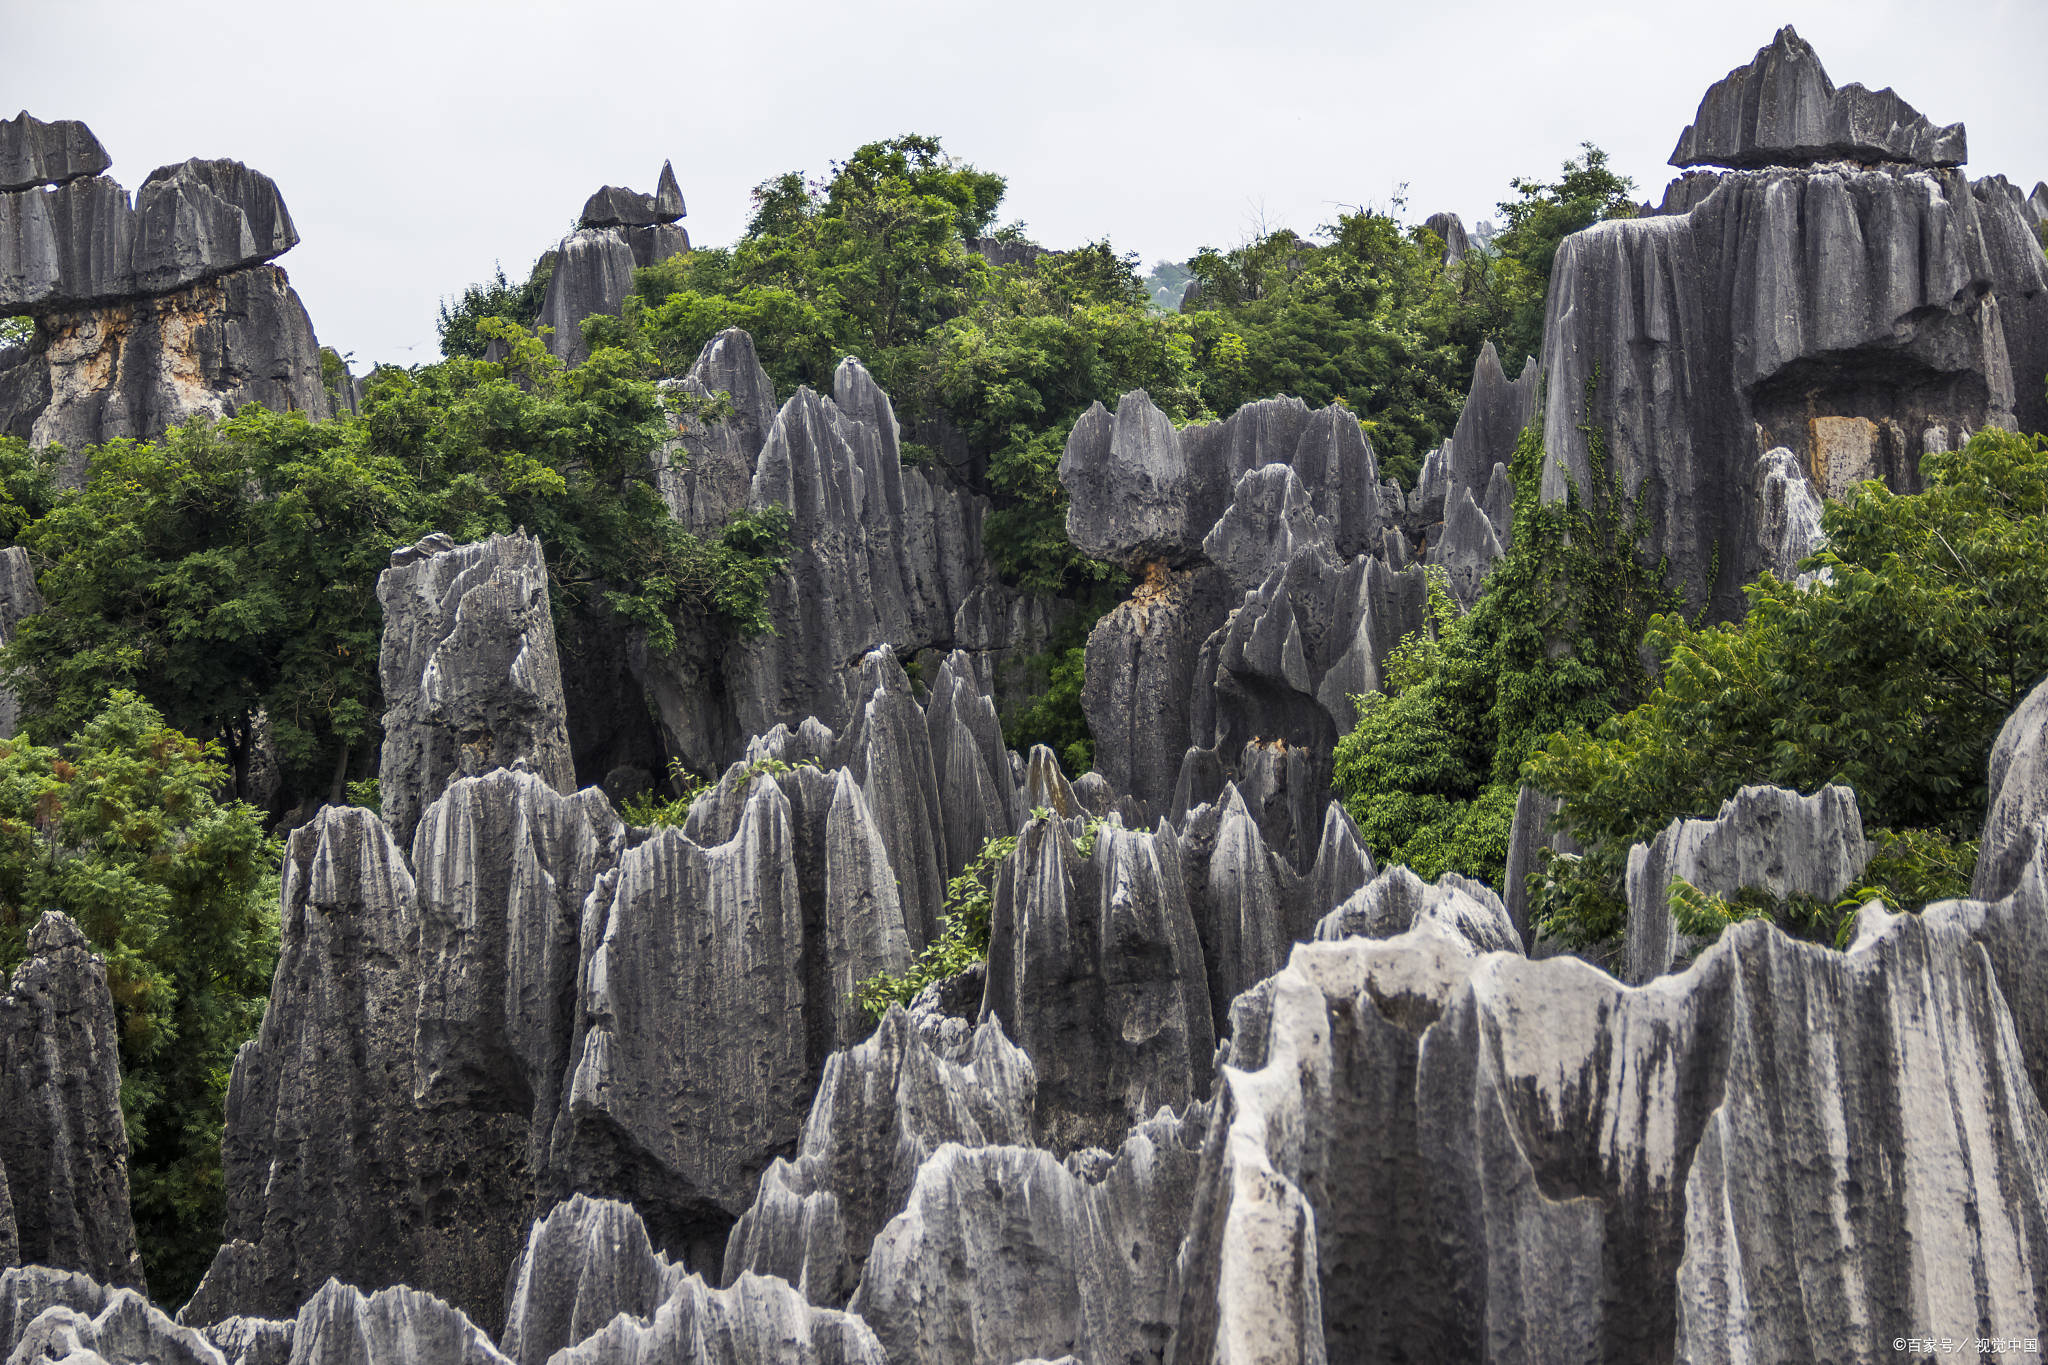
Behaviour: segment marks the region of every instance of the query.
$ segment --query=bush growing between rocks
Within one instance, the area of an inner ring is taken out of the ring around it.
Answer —
[[[1866,882],[1897,909],[1968,892],[1975,837],[1985,815],[1988,756],[2001,724],[2048,670],[2048,444],[2041,438],[1987,429],[1958,451],[1928,455],[1922,464],[1926,492],[1901,495],[1872,480],[1822,511],[1828,545],[1799,566],[1825,576],[1806,590],[1768,575],[1746,589],[1750,610],[1741,622],[1703,627],[1669,613],[1651,620],[1646,637],[1661,663],[1661,683],[1645,702],[1599,730],[1558,733],[1528,763],[1527,781],[1564,801],[1560,823],[1589,850],[1583,858],[1555,865],[1540,891],[1539,913],[1551,932],[1576,942],[1620,929],[1627,850],[1679,816],[1706,817],[1743,784],[1766,782],[1805,792],[1835,782],[1852,788],[1879,851]]]

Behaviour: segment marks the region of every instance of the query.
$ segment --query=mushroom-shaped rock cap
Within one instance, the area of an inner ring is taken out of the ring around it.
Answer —
[[[82,122],[71,120],[44,122],[23,111],[13,120],[0,121],[0,192],[12,192],[40,186],[60,184],[107,170],[112,160],[96,136]]]
[[[579,217],[579,228],[643,227],[672,223],[686,215],[685,204],[672,168],[672,163],[665,162],[654,195],[621,187],[605,185],[588,199]]]
[[[1956,166],[1966,161],[1966,139],[1963,125],[1935,126],[1889,88],[1873,91],[1857,83],[1836,90],[1814,50],[1788,25],[1746,66],[1735,69],[1706,92],[1693,122],[1683,133],[1670,160],[1673,166],[1719,165],[1739,169],[1803,165],[1824,161],[1901,162],[1925,166]]]

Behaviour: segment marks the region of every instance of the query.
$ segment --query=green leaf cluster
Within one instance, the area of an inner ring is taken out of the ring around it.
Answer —
[[[1663,584],[1663,565],[1645,562],[1635,550],[1647,528],[1641,491],[1631,499],[1608,464],[1604,434],[1586,430],[1594,477],[1590,489],[1547,504],[1539,494],[1544,453],[1534,427],[1518,441],[1511,469],[1515,490],[1511,550],[1498,562],[1471,611],[1460,614],[1439,571],[1430,573],[1429,626],[1405,639],[1389,657],[1381,691],[1356,697],[1357,722],[1335,749],[1333,781],[1369,844],[1385,862],[1404,863],[1426,879],[1454,870],[1500,885],[1520,775],[1525,759],[1552,734],[1586,732],[1651,689],[1637,648],[1649,619],[1676,603]]]
[[[538,321],[554,268],[554,256],[552,251],[537,262],[521,285],[511,284],[501,265],[496,266],[490,279],[467,287],[460,296],[440,302],[437,327],[443,358],[480,360],[486,357],[490,338],[481,325],[486,319],[499,319],[530,330]]]
[[[1678,816],[1706,817],[1745,783],[1769,783],[1808,792],[1831,782],[1852,787],[1874,838],[1906,842],[1915,865],[1887,875],[1900,904],[1926,899],[1915,887],[1965,888],[1953,873],[1962,846],[1982,825],[1989,751],[2004,720],[2048,670],[2048,447],[2038,438],[1986,429],[1959,451],[1930,455],[1922,462],[1923,493],[1899,494],[1872,480],[1823,510],[1827,547],[1800,566],[1822,577],[1806,589],[1768,575],[1747,589],[1748,613],[1739,623],[1703,626],[1669,614],[1651,621],[1647,639],[1662,665],[1660,685],[1644,703],[1598,731],[1559,734],[1529,764],[1528,779],[1564,801],[1562,823],[1589,851],[1557,884],[1545,912],[1561,934],[1594,937],[1619,925],[1626,851]]]
[[[546,546],[558,637],[566,651],[606,619],[638,626],[654,650],[700,649],[767,628],[768,582],[787,560],[790,519],[780,507],[739,516],[715,538],[692,537],[668,513],[648,457],[673,421],[643,351],[600,346],[585,364],[564,370],[537,336],[494,316],[476,326],[504,349],[502,362],[454,360],[413,370],[379,369],[367,381],[362,416],[318,423],[252,406],[224,422],[196,419],[153,442],[116,441],[90,450],[86,486],[60,495],[49,488],[49,457],[0,440],[0,522],[28,551],[48,607],[24,621],[0,657],[36,741],[51,744],[75,732],[115,688],[138,692],[183,732],[221,741],[238,791],[247,793],[259,726],[266,723],[288,794],[340,796],[372,761],[382,709],[377,662],[383,620],[374,587],[393,547],[438,530],[463,542],[524,527]]]
[[[45,747],[23,739],[0,742],[0,972],[10,971],[25,957],[27,933],[46,908],[75,918],[105,961],[119,1033],[123,1107],[129,1131],[131,1198],[148,1277],[158,1297],[174,1303],[191,1291],[218,1244],[225,1203],[218,1160],[222,1116],[235,1050],[260,1024],[276,954],[278,841],[266,836],[261,814],[248,806],[216,799],[227,775],[217,747],[187,737],[131,692],[115,691],[65,744]]]

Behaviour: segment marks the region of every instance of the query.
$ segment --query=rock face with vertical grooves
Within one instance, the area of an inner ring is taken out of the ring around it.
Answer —
[[[550,1365],[664,1365],[679,1360],[711,1365],[892,1365],[867,1326],[855,1315],[810,1306],[792,1288],[778,1280],[747,1274],[726,1289],[711,1288],[699,1275],[688,1276],[646,1322],[622,1315],[593,1337],[555,1356]]]
[[[73,120],[42,121],[22,111],[15,119],[0,121],[0,192],[10,192],[50,185],[61,185],[82,177],[102,174],[112,163],[102,144],[81,121]]]
[[[1178,775],[1178,749],[1194,742],[1197,687],[1204,643],[1227,612],[1228,586],[1220,571],[1207,567],[1180,574],[1161,563],[1150,566],[1135,593],[1099,621],[1090,633],[1085,658],[1083,709],[1096,742],[1095,764],[1112,786],[1152,805],[1162,805],[1169,799]]]
[[[25,1325],[13,1347],[9,1362],[64,1362],[74,1365],[224,1365],[211,1343],[197,1331],[179,1326],[132,1289],[117,1289],[108,1294],[102,1307],[90,1314],[63,1304],[51,1306]]]
[[[10,642],[21,621],[42,609],[43,603],[26,549],[19,546],[10,546],[0,551],[0,646]],[[0,738],[13,738],[19,726],[19,699],[10,688],[0,686]]]
[[[775,1161],[764,1174],[752,1206],[735,1227],[725,1253],[724,1282],[730,1285],[746,1272],[781,1277],[821,1307],[843,1307],[858,1283],[876,1233],[903,1206],[924,1161],[945,1143],[967,1147],[1032,1146],[1036,1073],[1028,1056],[1005,1038],[1000,1021],[991,1017],[976,1028],[964,1056],[956,1062],[937,1053],[907,1013],[894,1006],[872,1037],[829,1058],[795,1158]]]
[[[1203,952],[1213,1021],[1220,1036],[1228,1026],[1230,1006],[1238,996],[1284,966],[1294,944],[1315,937],[1317,923],[1372,878],[1374,863],[1355,825],[1337,802],[1328,806],[1312,866],[1300,873],[1261,828],[1237,782],[1226,784],[1218,799],[1180,817],[1179,853],[1191,911]]]
[[[516,533],[456,547],[439,535],[393,553],[391,566],[379,578],[378,593],[385,615],[380,672],[387,709],[379,783],[383,811],[402,846],[408,844],[421,813],[453,779],[523,762],[557,791],[568,791],[574,782],[543,550],[536,539]]]
[[[547,343],[554,355],[569,365],[580,364],[590,354],[582,336],[582,322],[592,316],[616,316],[632,286],[634,269],[650,267],[691,249],[687,232],[675,221],[686,215],[684,202],[671,165],[664,163],[655,195],[612,186],[602,187],[585,202],[575,229],[556,245],[555,260],[536,326],[553,329]]]
[[[1688,959],[1695,947],[1680,933],[1668,898],[1673,881],[1681,879],[1704,893],[1727,896],[1746,890],[1761,891],[1779,903],[1796,896],[1831,903],[1859,878],[1869,857],[1855,796],[1847,787],[1829,786],[1809,796],[1770,786],[1745,787],[1723,804],[1715,820],[1674,820],[1652,843],[1631,849],[1627,875],[1629,907],[1625,975],[1631,983],[1646,982]]]
[[[195,159],[155,170],[131,196],[104,172],[109,157],[87,128],[74,121],[43,123],[26,114],[0,125],[0,313],[33,316],[37,329],[28,344],[0,358],[0,434],[73,449],[115,438],[151,439],[194,414],[227,416],[250,402],[324,418],[333,406],[320,377],[318,346],[303,306],[280,270],[265,264],[297,244],[297,232],[274,182],[236,161]],[[74,458],[58,472],[68,485],[82,482],[83,466]]]
[[[1229,507],[1238,482],[1249,472],[1273,464],[1291,465],[1310,495],[1315,511],[1329,522],[1335,546],[1344,555],[1360,554],[1378,543],[1381,522],[1376,458],[1356,418],[1338,407],[1312,411],[1297,399],[1277,398],[1248,404],[1224,421],[1177,430],[1142,389],[1123,395],[1113,416],[1098,404],[1077,422],[1060,463],[1059,478],[1069,493],[1068,535],[1089,554],[1138,568],[1157,559],[1179,569],[1198,559],[1204,539]]]
[[[1714,165],[1746,169],[1830,161],[1901,162],[1917,166],[1954,167],[1968,160],[1963,125],[1935,126],[1888,88],[1873,92],[1858,83],[1836,89],[1811,47],[1787,24],[1750,64],[1735,70],[1707,91],[1693,124],[1685,129],[1670,160],[1675,167]]]
[[[410,1273],[413,1211],[407,1183],[412,1032],[418,976],[407,945],[418,917],[413,877],[388,829],[369,811],[329,807],[291,836],[284,867],[279,960],[261,1032],[237,1056],[228,1096],[223,1147],[227,1239],[184,1315],[187,1322],[208,1323],[230,1316],[290,1317],[328,1277],[384,1284]]]
[[[656,453],[657,479],[673,516],[695,535],[715,535],[737,512],[744,511],[758,456],[777,413],[772,383],[759,362],[754,343],[748,332],[735,328],[720,332],[708,342],[687,375],[675,384],[699,409],[682,416],[675,437]]]
[[[670,748],[696,769],[714,769],[739,757],[753,737],[812,719],[844,732],[864,698],[861,660],[885,644],[903,658],[967,651],[980,690],[991,691],[1002,661],[1041,652],[1057,620],[1052,607],[1007,588],[983,558],[981,547],[986,501],[922,469],[902,465],[900,428],[889,399],[857,359],[848,358],[836,369],[830,397],[802,388],[777,412],[766,406],[771,389],[738,332],[714,338],[684,390],[732,394],[732,412],[686,420],[674,446],[656,457],[657,474],[674,513],[704,530],[737,512],[783,508],[792,521],[788,567],[769,584],[770,631],[735,643],[716,658],[645,658],[637,667]],[[706,463],[677,470],[680,457]],[[766,413],[765,435],[753,432]]]
[[[463,1313],[432,1295],[400,1285],[369,1294],[336,1280],[328,1280],[299,1310],[293,1329],[292,1365],[422,1365],[428,1361],[453,1365],[509,1365],[506,1359]]]
[[[686,829],[657,829],[598,883],[585,910],[570,1077],[553,1141],[551,1177],[560,1192],[583,1190],[629,1200],[639,1208],[664,1246],[686,1250],[694,1264],[713,1264],[733,1218],[747,1208],[760,1172],[796,1142],[818,1073],[828,1054],[857,1040],[868,1026],[853,998],[857,983],[878,972],[901,973],[910,953],[893,875],[878,830],[850,773],[801,767],[776,777],[735,767],[720,790],[699,802]]]
[[[1739,615],[1741,591],[1768,555],[1757,539],[1755,457],[1774,446],[1789,449],[1822,496],[1839,496],[1859,480],[1878,477],[1900,492],[1919,488],[1919,458],[1988,425],[2048,426],[2048,403],[2017,366],[2040,357],[2048,262],[2024,248],[2027,231],[2019,198],[1970,181],[1950,163],[1961,156],[1959,128],[1950,151],[1915,150],[1921,134],[1885,120],[1881,126],[1915,144],[1847,162],[1811,162],[1820,146],[1771,134],[1728,153],[1743,168],[1722,175],[1682,213],[1601,223],[1563,241],[1551,277],[1544,334],[1544,497],[1591,488],[1600,459],[1589,429],[1606,441],[1606,464],[1629,496],[1642,495],[1651,526],[1646,551],[1670,557],[1672,578],[1694,605]],[[1709,95],[1690,141],[1721,142],[1722,112],[1744,110],[1754,128],[1800,129],[1813,121],[1803,110],[1826,81],[1810,50],[1788,34],[1751,69]],[[1763,117],[1778,95],[1758,101],[1763,86],[1790,99],[1793,113]]]
[[[513,1365],[544,1365],[556,1352],[590,1338],[621,1314],[641,1320],[650,1319],[681,1283],[687,1273],[653,1248],[642,1222],[629,1205],[578,1195],[559,1205],[532,1226],[511,1282],[501,1344]]]
[[[28,952],[0,999],[0,1176],[7,1202],[0,1205],[0,1235],[8,1264],[24,1263],[82,1272],[105,1284],[141,1286],[144,1278],[129,1207],[129,1147],[120,1104],[120,1074],[115,1014],[103,964],[71,918],[46,910],[28,934]]]
[[[1063,1163],[1046,1151],[1022,1147],[944,1145],[921,1167],[904,1211],[880,1231],[851,1309],[872,1327],[892,1365],[970,1365],[974,1362],[1072,1354],[1088,1361],[1159,1361],[1174,1313],[1170,1277],[1199,1163],[1207,1110],[1198,1105],[1182,1119],[1165,1112],[1132,1130],[1113,1156],[1101,1150],[1081,1151]]]
[[[1315,945],[1241,1002],[1183,1261],[1175,1359],[1460,1359],[1729,1360],[1829,1358],[1851,1342],[1914,1334],[1981,1335],[2006,1317],[2035,1332],[2042,1299],[2027,1252],[2048,1191],[2048,1129],[1989,958],[1945,912],[1901,918],[1870,910],[1848,955],[1792,940],[1762,921],[1737,924],[1685,974],[1633,991],[1576,959],[1478,958],[1434,921],[1392,940]],[[1880,1181],[1868,1178],[1871,1152],[1901,1153]]]
[[[1971,888],[1973,897],[1991,902],[2011,894],[2044,848],[2044,821],[2048,821],[2048,688],[2036,687],[2004,723],[1994,744],[1989,765],[1989,805]]]
[[[1405,866],[1396,866],[1379,875],[1320,920],[1315,929],[1316,940],[1335,941],[1358,937],[1385,939],[1397,937],[1422,921],[1433,921],[1482,952],[1523,953],[1524,942],[1499,898],[1482,883],[1453,872],[1443,873],[1433,885],[1424,882]]]
[[[1038,1068],[1037,1119],[1043,1142],[1060,1150],[1113,1143],[1134,1122],[1164,1106],[1179,1107],[1207,1093],[1214,1036],[1200,944],[1190,911],[1176,841],[1170,832],[1140,833],[1111,820],[1095,829],[1091,850],[1084,854],[1075,840],[1078,826],[1050,817],[1029,822],[996,879],[983,1018],[997,1017]]]

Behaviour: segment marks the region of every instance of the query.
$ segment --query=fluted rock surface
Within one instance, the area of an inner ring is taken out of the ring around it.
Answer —
[[[1454,872],[1443,873],[1434,884],[1425,883],[1406,866],[1392,866],[1323,917],[1314,930],[1317,940],[1332,941],[1360,937],[1388,940],[1406,932],[1420,921],[1433,921],[1482,952],[1523,953],[1524,942],[1501,900],[1484,884]]]
[[[673,516],[695,535],[715,535],[733,516],[745,508],[757,460],[777,411],[772,383],[760,364],[750,334],[733,327],[720,332],[708,342],[689,372],[675,384],[696,408],[681,415],[676,435],[656,453],[657,480]]]
[[[40,445],[61,444],[74,453],[84,446],[122,437],[151,439],[196,414],[227,417],[250,403],[324,418],[331,406],[320,376],[318,343],[305,308],[280,268],[260,264],[158,295],[128,296],[97,305],[64,307],[39,315],[34,340],[0,363],[0,432]],[[74,458],[59,473],[68,483],[82,483],[84,465]]]
[[[129,1207],[129,1147],[120,1102],[120,1074],[115,1014],[104,965],[71,918],[46,910],[28,934],[28,953],[0,998],[0,1248],[7,1264],[25,1263],[82,1272],[104,1283],[141,1286],[142,1268]]]
[[[711,1288],[697,1275],[686,1277],[646,1322],[622,1315],[597,1334],[554,1357],[550,1365],[663,1365],[684,1360],[695,1365],[893,1365],[867,1326],[855,1315],[809,1306],[797,1292],[780,1281],[746,1273],[727,1289]]]
[[[294,1324],[291,1365],[501,1365],[509,1362],[462,1312],[430,1294],[404,1286],[393,1286],[368,1295],[355,1287],[330,1279],[301,1307]]]
[[[1849,954],[1793,941],[1763,921],[1736,925],[1685,975],[1633,990],[1575,959],[1476,958],[1434,921],[1393,940],[1314,945],[1241,1003],[1185,1251],[1175,1360],[1441,1359],[1663,1361],[1831,1358],[1892,1336],[2033,1334],[2046,1301],[2030,1262],[2048,1188],[2048,1129],[1987,956],[1946,916],[1893,917],[1871,909]],[[1876,1151],[1900,1154],[1877,1176],[1869,1164]]]
[[[1098,403],[1076,423],[1060,462],[1059,479],[1069,493],[1068,536],[1088,553],[1136,568],[1158,559],[1182,568],[1199,558],[1203,540],[1227,509],[1240,479],[1249,472],[1275,463],[1291,465],[1311,497],[1315,510],[1329,522],[1336,547],[1344,554],[1358,554],[1378,544],[1381,521],[1376,458],[1355,416],[1336,406],[1313,411],[1293,397],[1249,403],[1223,421],[1176,430],[1141,389],[1122,396],[1113,416]]]
[[[1808,474],[1792,451],[1778,446],[1764,453],[1757,465],[1761,489],[1757,500],[1759,565],[1786,582],[1806,582],[1798,567],[1802,560],[1820,550],[1826,538],[1822,527],[1822,502]]]
[[[899,426],[889,399],[859,362],[849,357],[836,369],[831,397],[803,388],[769,418],[765,435],[753,435],[771,387],[729,332],[708,345],[691,386],[733,394],[733,412],[704,417],[698,432],[687,418],[679,452],[708,459],[699,473],[674,467],[679,451],[656,457],[662,485],[676,515],[699,526],[737,511],[782,507],[792,518],[790,563],[769,582],[769,632],[738,642],[714,659],[646,657],[638,667],[670,748],[696,769],[716,768],[743,753],[751,737],[813,718],[841,732],[864,702],[860,661],[884,644],[907,660],[927,650],[969,650],[981,690],[989,690],[1001,661],[1041,651],[1057,620],[1049,606],[1005,587],[983,559],[981,545],[985,500],[921,469],[903,467]]]
[[[1437,235],[1444,245],[1444,265],[1453,265],[1461,261],[1471,248],[1469,235],[1459,215],[1445,212],[1432,214],[1424,220],[1424,227]]]
[[[1532,360],[1525,360],[1516,379],[1508,379],[1501,359],[1490,341],[1485,342],[1475,363],[1473,377],[1450,442],[1446,468],[1447,486],[1470,488],[1476,498],[1486,486],[1495,464],[1510,465],[1518,440],[1536,418],[1541,367]]]
[[[103,173],[112,163],[102,144],[81,121],[71,120],[44,122],[22,111],[15,119],[0,121],[0,192],[9,192],[49,185],[61,185],[82,177]]]
[[[1829,786],[1809,796],[1770,786],[1750,786],[1725,802],[1713,820],[1676,819],[1649,844],[1632,847],[1627,868],[1628,919],[1625,976],[1632,983],[1642,983],[1670,970],[1696,947],[1680,933],[1669,899],[1672,882],[1681,879],[1700,891],[1729,897],[1744,890],[1762,892],[1780,904],[1795,896],[1830,903],[1859,878],[1869,857],[1854,793],[1846,787]]]
[[[829,1059],[794,1159],[775,1161],[764,1174],[752,1206],[735,1227],[725,1254],[724,1282],[732,1285],[743,1272],[779,1276],[822,1307],[843,1306],[858,1283],[877,1231],[904,1206],[923,1162],[947,1142],[972,1148],[1032,1144],[1036,1074],[1030,1059],[1004,1036],[1000,1020],[991,1017],[974,1030],[964,1057],[955,1062],[935,1051],[907,1012],[893,1006],[873,1036]]]
[[[871,1326],[893,1365],[959,1365],[1071,1354],[1090,1361],[1148,1362],[1160,1359],[1173,1314],[1170,1277],[1197,1171],[1207,1112],[1198,1105],[1183,1119],[1164,1113],[1132,1130],[1114,1155],[1098,1150],[1077,1153],[1063,1164],[1048,1152],[1025,1147],[942,1147],[920,1168],[906,1208],[879,1233],[851,1309]]]
[[[1164,1106],[1179,1107],[1207,1093],[1214,1036],[1201,947],[1188,903],[1176,838],[1168,831],[1137,833],[1112,820],[1095,827],[1086,853],[1076,839],[1080,826],[1048,817],[1028,823],[996,878],[983,1019],[994,1016],[1032,1059],[1038,1071],[1037,1118],[1043,1142],[1059,1150],[1115,1142],[1129,1125]]]
[[[1692,602],[1732,616],[1741,610],[1740,590],[1767,556],[1757,542],[1755,456],[1779,445],[1791,450],[1823,496],[1839,496],[1860,479],[1880,478],[1899,491],[1917,490],[1919,458],[1988,425],[2041,424],[2048,411],[2016,365],[2022,356],[2048,361],[2040,336],[2048,263],[2024,246],[2027,232],[2017,194],[1993,193],[1947,165],[1808,163],[1780,148],[1759,168],[1724,173],[1685,213],[1602,223],[1564,240],[1552,272],[1544,332],[1545,499],[1591,489],[1597,463],[1588,430],[1603,433],[1607,465],[1628,495],[1644,497],[1649,554],[1669,556],[1672,578]]]
[[[1095,765],[1112,786],[1152,805],[1163,805],[1170,797],[1178,775],[1179,750],[1195,741],[1195,711],[1203,645],[1228,612],[1228,585],[1220,571],[1207,566],[1183,574],[1154,563],[1133,595],[1102,618],[1091,631],[1086,649],[1082,705],[1096,744]]]
[[[650,1219],[665,1246],[687,1248],[698,1263],[712,1263],[734,1216],[748,1207],[759,1172],[795,1142],[824,1058],[867,1031],[853,989],[875,972],[902,972],[910,952],[893,874],[878,829],[850,773],[799,767],[778,776],[735,768],[722,788],[699,802],[686,829],[656,829],[597,884],[584,911],[576,1022],[565,1105],[552,1139],[551,1176],[558,1186],[629,1199]]]
[[[1971,887],[1973,898],[1995,901],[2012,893],[2048,844],[2043,837],[2048,816],[2048,686],[2037,686],[2005,722],[1994,744],[1988,772],[1989,807]]]
[[[20,546],[11,546],[0,551],[0,646],[9,643],[22,620],[42,609],[43,603],[26,549]],[[13,738],[19,723],[19,699],[10,688],[0,686],[0,738]]]
[[[1963,125],[1935,126],[1888,88],[1874,92],[1857,83],[1836,89],[1811,46],[1788,24],[1753,60],[1710,88],[1670,159],[1674,166],[1717,165],[1740,168],[1845,160],[1951,167],[1968,160]]]
[[[513,1365],[543,1365],[558,1351],[586,1340],[622,1314],[641,1320],[650,1319],[687,1276],[685,1270],[654,1249],[639,1217],[629,1205],[577,1194],[534,1223],[512,1278],[501,1344]]]
[[[386,707],[380,783],[382,810],[402,846],[408,844],[421,814],[455,778],[523,762],[558,792],[573,788],[566,716],[542,546],[522,533],[459,546],[438,535],[395,553],[377,585],[385,620],[379,665]]]
[[[101,175],[73,180],[53,190],[30,189],[0,195],[0,310],[37,316],[135,297],[166,293],[274,259],[298,243],[298,235],[273,181],[236,161],[196,159],[152,171],[132,201],[119,184]]]
[[[1284,966],[1294,944],[1315,937],[1318,922],[1372,878],[1374,864],[1355,825],[1337,802],[1328,805],[1314,861],[1306,873],[1299,872],[1263,832],[1237,783],[1228,783],[1217,800],[1182,817],[1179,851],[1190,907],[1203,952],[1213,1022],[1220,1033],[1227,1028],[1232,1001]]]

